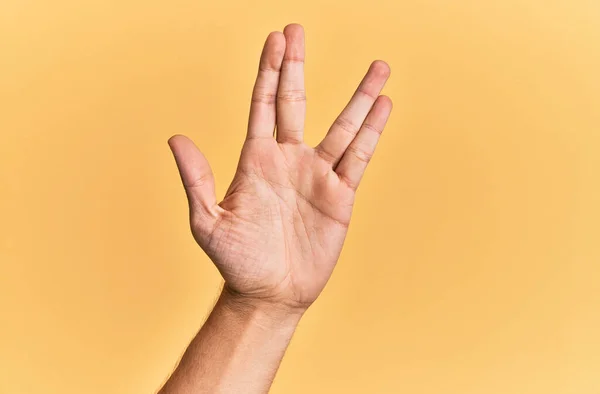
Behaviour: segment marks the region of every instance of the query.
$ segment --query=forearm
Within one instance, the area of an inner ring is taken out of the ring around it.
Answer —
[[[178,366],[159,394],[210,393],[244,393],[251,394],[268,392],[270,386],[295,329],[302,315],[301,311],[292,311],[274,305],[252,301],[242,298],[224,290],[209,317],[184,354]]]

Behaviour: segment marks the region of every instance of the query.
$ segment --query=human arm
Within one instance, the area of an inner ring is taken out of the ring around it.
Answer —
[[[234,294],[224,288],[214,308],[198,334],[189,345],[180,362],[178,367],[160,392],[160,394],[215,393],[267,393],[294,331],[302,315],[302,310],[293,311],[271,304],[266,304]]]

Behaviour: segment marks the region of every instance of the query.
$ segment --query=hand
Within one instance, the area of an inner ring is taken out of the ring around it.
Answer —
[[[212,260],[224,278],[226,290],[243,298],[271,303],[302,312],[317,298],[328,280],[339,257],[350,220],[356,190],[392,108],[391,99],[379,95],[390,73],[389,67],[382,61],[374,61],[352,98],[318,146],[313,148],[303,143],[303,136],[306,101],[304,87],[304,34],[301,25],[291,24],[281,32],[271,33],[265,42],[251,104],[247,135],[235,176],[223,200],[217,203],[212,172],[206,159],[190,140],[183,136],[174,136],[169,141],[189,200],[191,228],[196,241]]]

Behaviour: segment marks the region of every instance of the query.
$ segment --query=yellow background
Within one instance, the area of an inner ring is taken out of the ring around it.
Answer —
[[[385,91],[395,102],[394,112],[361,188],[351,228],[339,265],[324,293],[302,321],[273,386],[272,393],[565,393],[600,393],[600,3],[594,0],[437,0],[303,1],[209,2],[197,0],[151,1],[3,0],[0,7],[0,393],[153,393],[161,384],[211,308],[220,285],[220,277],[189,234],[185,197],[166,140],[173,133],[189,134],[211,160],[221,197],[233,174],[245,131],[250,94],[264,37],[289,22],[303,23],[307,33],[308,142],[316,145],[374,58],[386,59],[394,71]]]

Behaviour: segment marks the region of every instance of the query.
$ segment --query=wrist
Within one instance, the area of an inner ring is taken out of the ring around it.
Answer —
[[[275,326],[279,328],[283,326],[295,328],[306,310],[306,308],[290,306],[278,301],[264,298],[260,298],[241,294],[232,289],[225,283],[221,294],[218,303],[231,312],[250,319],[265,327],[271,327]]]

